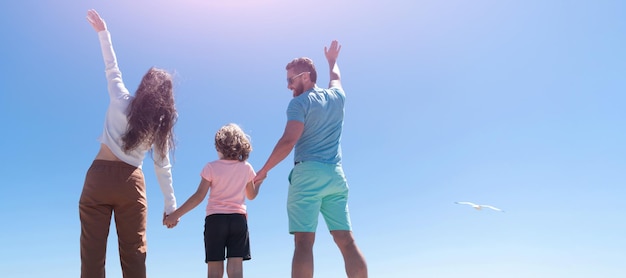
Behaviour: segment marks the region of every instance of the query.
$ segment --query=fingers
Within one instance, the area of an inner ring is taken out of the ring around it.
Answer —
[[[262,180],[257,181],[259,182],[255,181],[254,184],[257,189],[262,183],[263,183],[264,179],[260,179]]]
[[[340,51],[341,47],[338,42],[337,40],[333,40],[331,43],[330,47],[325,47],[325,52],[329,52],[329,48],[330,50],[331,51],[339,53],[338,52]]]
[[[168,228],[174,228],[178,223],[178,221],[174,222],[167,221],[163,224]]]
[[[165,212],[164,214],[163,225],[164,225],[168,228],[173,228],[178,224],[180,220],[179,219],[173,220],[169,215],[165,215]]]
[[[106,30],[106,24],[102,18],[100,16],[94,9],[91,9],[87,11],[87,19],[94,29],[98,32],[105,30]]]
[[[262,170],[258,172],[257,171],[255,178],[253,180],[254,184],[259,184],[263,182],[263,180],[267,178],[267,172],[266,172]]]
[[[335,59],[337,58],[341,49],[341,45],[339,44],[337,40],[333,40],[330,45],[329,47],[324,47],[324,52],[326,57],[334,60]]]
[[[338,44],[337,40],[333,40],[331,43],[331,49],[336,49]]]
[[[259,185],[263,182],[266,177],[267,176],[263,176],[263,177],[257,175],[254,179],[253,181],[255,185]]]
[[[98,12],[94,9],[90,9],[89,11],[88,9],[88,16],[95,19],[101,19],[101,18]]]
[[[100,17],[98,13],[95,10],[91,9],[92,10],[88,10],[87,14],[87,18],[90,23],[94,24]]]

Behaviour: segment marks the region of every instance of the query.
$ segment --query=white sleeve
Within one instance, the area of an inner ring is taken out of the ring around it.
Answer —
[[[171,166],[169,158],[169,154],[167,154],[165,158],[161,162],[156,156],[154,159],[154,167],[157,178],[159,184],[164,197],[164,201],[165,205],[164,209],[165,213],[169,215],[171,213],[176,210],[177,206],[174,192],[172,174],[171,170],[172,166]]]
[[[122,80],[122,75],[117,62],[115,53],[113,49],[110,33],[106,30],[98,32],[102,53],[105,65],[105,72],[108,84],[109,95],[112,102],[118,99],[130,97],[130,93],[125,86]]]

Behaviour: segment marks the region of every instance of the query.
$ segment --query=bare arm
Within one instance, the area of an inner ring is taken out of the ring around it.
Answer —
[[[292,150],[304,131],[304,123],[297,121],[292,120],[288,121],[284,132],[282,136],[277,143],[270,156],[261,170],[257,172],[257,175],[254,180],[254,183],[260,185],[261,182],[267,177],[267,173],[279,163],[287,157]]]
[[[197,206],[203,201],[206,196],[211,185],[211,182],[206,180],[207,179],[202,178],[197,190],[182,206],[172,213],[165,218],[164,223],[168,228],[173,228],[178,222],[181,217],[188,212]]]
[[[338,41],[334,40],[331,43],[330,47],[325,47],[324,49],[325,55],[329,65],[330,71],[330,76],[329,89],[334,87],[338,88],[342,88],[340,80],[340,72],[339,68],[337,64],[337,60],[339,53],[341,49],[341,45],[339,45]]]
[[[254,181],[251,181],[247,183],[246,188],[246,195],[247,199],[252,200],[254,200],[255,199],[259,192],[260,184],[261,186],[262,181],[258,183],[254,183]]]

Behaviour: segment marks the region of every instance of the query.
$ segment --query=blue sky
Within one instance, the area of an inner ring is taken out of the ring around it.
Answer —
[[[311,2],[279,0],[204,1],[200,0],[165,1],[55,1],[21,0],[0,3],[2,90],[0,97],[0,116],[6,120],[0,142],[4,148],[0,202],[5,222],[0,233],[0,275],[4,277],[78,277],[80,268],[78,203],[84,176],[96,153],[108,98],[97,36],[85,18],[87,9],[96,8],[107,22],[126,85],[133,92],[149,66],[166,68],[175,74],[179,119],[175,130],[178,138],[173,175],[176,195],[181,204],[196,190],[204,163],[216,159],[212,138],[221,125],[238,122],[251,137],[254,149],[249,161],[258,171],[284,129],[286,106],[292,95],[286,86],[284,66],[293,58],[306,55],[316,61],[320,87],[329,83],[323,48],[336,38],[343,47],[338,61],[347,98],[343,144],[344,166],[351,189],[350,206],[355,237],[369,264],[370,277],[623,277],[626,257],[625,156],[626,1],[519,1],[323,0]],[[257,199],[248,203],[253,260],[243,263],[246,277],[289,277],[293,246],[284,209],[292,156],[270,172]],[[149,158],[144,166],[149,197],[148,255],[147,264],[149,277],[204,277],[202,234],[204,203],[185,216],[174,230],[160,226],[163,200]],[[345,277],[340,255],[321,221],[314,250],[316,277]],[[111,227],[106,270],[110,277],[121,277],[114,226]],[[507,212],[475,211],[454,201],[470,201],[502,207]]]

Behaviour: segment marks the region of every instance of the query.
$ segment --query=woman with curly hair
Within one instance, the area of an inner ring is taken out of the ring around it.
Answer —
[[[204,233],[205,249],[205,261],[208,267],[208,278],[223,277],[224,269],[224,259],[228,258],[226,269],[229,278],[243,278],[242,260],[251,260],[245,198],[252,200],[258,195],[260,183],[254,184],[253,180],[256,175],[254,169],[247,161],[252,148],[247,136],[237,124],[229,124],[222,127],[215,135],[215,146],[219,159],[206,164],[201,173],[202,178],[197,190],[180,208],[166,217],[165,224],[170,228],[176,226],[180,218],[203,201],[210,189],[206,212]]]
[[[174,194],[169,154],[173,149],[173,127],[176,121],[177,115],[174,103],[172,79],[171,75],[162,69],[152,68],[145,74],[134,96],[129,93],[123,82],[106,24],[95,10],[88,10],[87,19],[98,34],[104,60],[110,103],[106,113],[103,132],[99,139],[100,149],[87,173],[79,203],[81,226],[80,249],[81,255],[81,277],[94,278],[105,277],[105,266],[107,239],[112,215],[114,215],[118,238],[119,252],[123,276],[129,278],[146,278],[146,240],[147,206],[145,183],[142,166],[146,153],[151,152],[154,162],[154,169],[165,200],[164,216],[176,210],[176,200]]]

